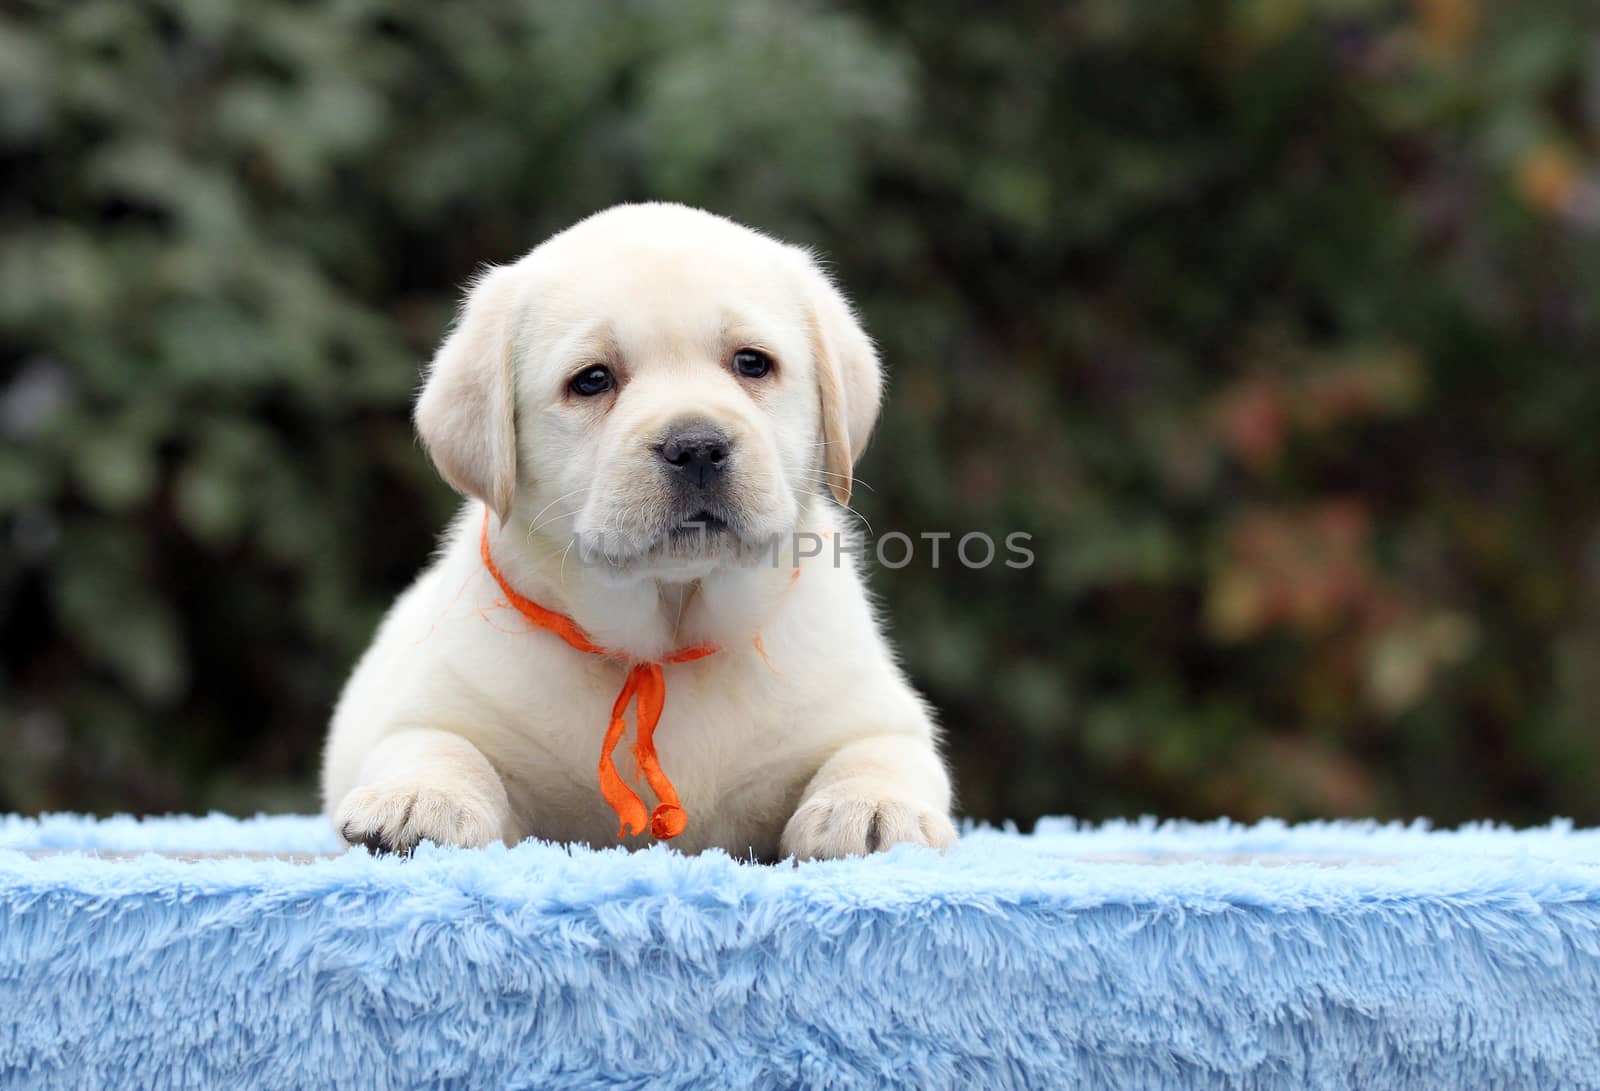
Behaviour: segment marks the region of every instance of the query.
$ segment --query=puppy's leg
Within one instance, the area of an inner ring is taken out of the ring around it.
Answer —
[[[782,853],[804,859],[865,855],[905,841],[945,850],[957,839],[949,814],[951,789],[946,771],[928,740],[909,736],[877,736],[850,743],[835,753],[812,778],[781,838]]]
[[[413,729],[384,736],[362,764],[360,784],[346,795],[334,812],[335,827],[348,844],[364,844],[377,851],[408,852],[424,839],[440,844],[480,847],[496,841],[517,839],[513,818],[504,785],[492,765],[476,747],[462,737],[439,730]]]

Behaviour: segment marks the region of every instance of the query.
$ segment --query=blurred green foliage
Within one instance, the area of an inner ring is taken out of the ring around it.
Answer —
[[[1358,814],[1600,819],[1600,245],[1600,20],[1585,1],[1490,5],[1487,0],[1096,0],[977,9],[943,0],[865,4],[637,0],[620,4],[12,0],[0,31],[0,809],[306,809],[329,705],[384,608],[420,566],[455,501],[413,443],[406,412],[415,380],[477,263],[509,260],[581,215],[621,200],[664,197],[702,205],[825,251],[883,346],[895,388],[857,497],[874,530],[1032,533],[1033,569],[914,566],[875,574],[911,671],[943,712],[967,814],[1025,820],[1041,813]]]

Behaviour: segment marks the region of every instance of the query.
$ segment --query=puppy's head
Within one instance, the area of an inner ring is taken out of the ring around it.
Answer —
[[[487,504],[503,521],[526,521],[530,537],[552,542],[576,540],[583,554],[626,579],[665,574],[692,578],[792,530],[809,494],[826,493],[848,503],[853,467],[875,423],[882,384],[880,362],[847,303],[808,254],[719,217],[681,206],[652,204],[613,207],[555,236],[513,265],[491,269],[475,282],[458,321],[432,363],[416,412],[417,429],[444,479]]]

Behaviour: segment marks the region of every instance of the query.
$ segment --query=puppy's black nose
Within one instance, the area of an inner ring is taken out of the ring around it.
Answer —
[[[697,424],[673,430],[656,449],[661,459],[688,483],[700,488],[705,488],[715,483],[730,461],[731,443],[725,433],[712,426]]]

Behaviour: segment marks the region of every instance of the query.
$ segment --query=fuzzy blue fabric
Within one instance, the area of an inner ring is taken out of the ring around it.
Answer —
[[[137,853],[337,853],[331,833],[319,818],[97,820],[0,818],[0,1086],[84,1088],[536,1087],[1289,1088],[1600,1088],[1600,833],[1560,825],[1525,831],[1360,824],[1042,824],[1034,835],[970,829],[949,856],[904,847],[874,858],[765,868],[714,854],[688,859],[668,849],[592,851],[535,843],[473,852],[422,847],[413,858],[372,858],[358,850],[314,859],[180,858]]]

